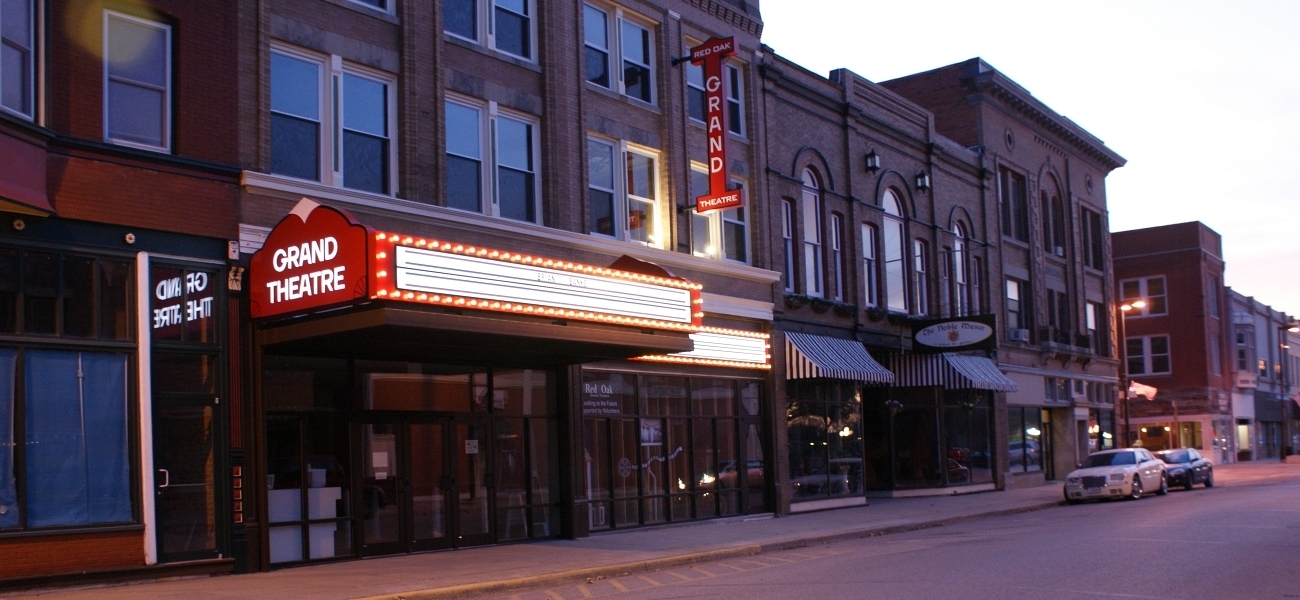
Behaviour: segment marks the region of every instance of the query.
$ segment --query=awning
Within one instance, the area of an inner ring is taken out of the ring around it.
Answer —
[[[786,345],[787,379],[826,378],[852,380],[868,383],[888,384],[894,381],[894,375],[873,359],[860,342],[810,334],[786,332]]]
[[[984,357],[944,353],[940,354],[917,354],[891,357],[891,368],[896,375],[895,385],[901,387],[924,386],[940,386],[950,389],[977,389],[1008,392],[1018,391],[1018,385],[1003,374],[992,360]]]

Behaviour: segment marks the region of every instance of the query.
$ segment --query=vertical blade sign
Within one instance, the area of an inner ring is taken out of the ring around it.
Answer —
[[[728,190],[726,147],[728,133],[723,68],[725,57],[735,54],[735,37],[712,38],[699,46],[691,49],[691,63],[697,65],[703,65],[706,99],[706,112],[708,148],[709,193],[696,199],[697,212],[739,207],[743,205],[741,190]]]

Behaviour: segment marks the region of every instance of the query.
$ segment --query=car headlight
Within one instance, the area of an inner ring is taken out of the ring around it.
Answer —
[[[1066,479],[1068,485],[1078,485],[1081,481],[1081,477],[1070,477]]]
[[[1126,474],[1122,473],[1115,473],[1109,475],[1109,480],[1114,481],[1122,481],[1126,479]]]

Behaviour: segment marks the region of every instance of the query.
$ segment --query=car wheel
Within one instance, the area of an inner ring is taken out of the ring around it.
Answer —
[[[1187,473],[1187,480],[1185,485],[1185,489],[1190,491],[1190,490],[1194,489],[1195,481],[1195,471],[1190,469]]]
[[[1167,495],[1169,491],[1167,475],[1161,473],[1160,487],[1157,492],[1157,495],[1164,496],[1162,495]]]
[[[1204,484],[1206,488],[1210,488],[1214,486],[1213,477],[1213,473],[1212,468],[1207,474]]]
[[[1128,499],[1133,500],[1141,499],[1143,493],[1140,474],[1134,473],[1133,480],[1131,487],[1130,494],[1128,495]]]

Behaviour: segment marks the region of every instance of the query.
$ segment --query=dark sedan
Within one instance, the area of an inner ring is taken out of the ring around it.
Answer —
[[[1202,483],[1207,487],[1213,487],[1213,464],[1195,449],[1184,449],[1164,450],[1154,454],[1168,465],[1166,470],[1169,486],[1182,486],[1190,491],[1196,483]]]

